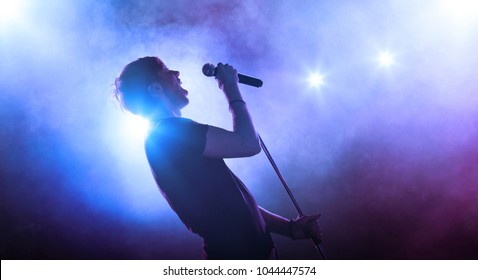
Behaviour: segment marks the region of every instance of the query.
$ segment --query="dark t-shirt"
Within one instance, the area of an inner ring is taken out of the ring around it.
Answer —
[[[152,129],[145,143],[146,154],[156,182],[169,204],[189,230],[200,235],[204,241],[204,249],[207,259],[264,259],[269,257],[274,246],[270,235],[266,228],[256,202],[245,186],[231,171],[226,165],[223,159],[203,157],[203,153],[206,142],[207,125],[200,124],[188,119],[180,118],[170,118],[162,121]]]

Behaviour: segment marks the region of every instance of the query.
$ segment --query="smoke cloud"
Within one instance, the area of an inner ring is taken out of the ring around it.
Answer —
[[[320,212],[326,250],[330,259],[476,259],[478,255],[478,103],[476,79],[478,21],[461,22],[434,1],[308,1],[157,1],[72,1],[28,1],[20,11],[20,20],[0,24],[0,159],[1,259],[197,259],[202,257],[200,239],[186,230],[156,188],[144,155],[142,137],[124,131],[128,117],[111,100],[111,84],[124,65],[142,56],[158,55],[169,67],[180,71],[183,85],[190,93],[190,104],[182,114],[197,121],[227,128],[231,126],[227,105],[214,80],[203,76],[200,69],[204,63],[228,62],[242,73],[261,78],[265,85],[260,89],[240,86],[257,128],[305,212],[310,214]],[[228,160],[230,166],[252,191],[263,207],[293,219],[297,214],[264,155],[251,158]],[[312,259],[318,257],[310,242],[290,240],[274,235],[281,259]],[[394,53],[396,63],[388,68],[379,67],[376,57],[382,49]],[[309,74],[318,71],[324,75],[325,83],[321,88],[309,87],[307,80]]]

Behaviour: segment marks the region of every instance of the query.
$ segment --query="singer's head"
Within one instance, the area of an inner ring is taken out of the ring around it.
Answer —
[[[151,119],[159,117],[177,116],[181,115],[180,110],[189,103],[187,96],[188,92],[180,86],[179,71],[169,70],[163,62],[157,57],[142,57],[126,65],[115,80],[113,93],[115,98],[123,108],[135,114]]]

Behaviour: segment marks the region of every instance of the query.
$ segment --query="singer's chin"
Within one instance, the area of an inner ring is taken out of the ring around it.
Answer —
[[[189,104],[189,99],[187,97],[187,90],[185,94],[183,97],[182,99],[181,97],[181,108],[183,108]]]

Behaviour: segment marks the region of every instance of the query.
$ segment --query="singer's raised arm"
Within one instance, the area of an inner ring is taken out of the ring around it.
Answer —
[[[224,65],[220,63],[217,67],[217,74],[216,78],[220,87],[224,93],[229,104],[229,108],[232,115],[233,127],[233,131],[229,131],[218,127],[209,126],[206,136],[206,143],[204,151],[204,156],[209,157],[226,158],[243,157],[252,156],[259,153],[261,150],[257,134],[245,102],[240,92],[238,85],[237,71],[233,67],[228,64]]]

